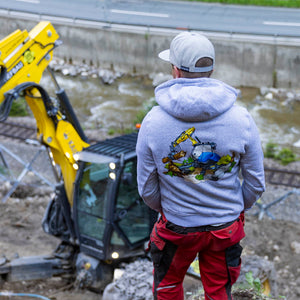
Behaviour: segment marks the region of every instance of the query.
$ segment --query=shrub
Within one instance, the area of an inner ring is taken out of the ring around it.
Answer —
[[[277,145],[275,143],[269,142],[268,144],[267,142],[265,153],[265,157],[270,158],[275,158],[276,156],[277,149]]]
[[[286,165],[297,160],[297,158],[296,156],[291,149],[287,148],[282,148],[280,151],[277,144],[270,142],[266,145],[264,156],[267,158],[272,158],[277,160],[280,161],[281,164]]]
[[[287,148],[283,148],[276,156],[275,158],[279,160],[280,160],[283,165],[286,165],[297,160],[296,156],[291,150]]]

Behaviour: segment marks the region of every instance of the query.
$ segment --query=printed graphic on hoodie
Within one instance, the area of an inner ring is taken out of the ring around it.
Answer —
[[[197,136],[192,137],[196,128],[192,127],[183,132],[172,142],[171,142],[169,154],[161,160],[163,161],[167,170],[164,174],[172,176],[177,176],[193,182],[198,183],[204,180],[211,180],[216,181],[223,177],[225,173],[230,172],[236,163],[233,156],[228,155],[220,157],[215,151],[217,147],[216,143],[212,142],[201,142]],[[191,153],[181,150],[180,144],[189,140],[192,144],[192,149]]]

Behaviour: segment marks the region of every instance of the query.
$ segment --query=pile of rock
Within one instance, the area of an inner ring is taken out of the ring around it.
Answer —
[[[111,84],[119,77],[123,76],[122,72],[104,69],[93,66],[83,63],[67,63],[61,59],[53,59],[50,63],[50,67],[56,72],[60,72],[63,76],[79,77],[83,79],[94,78],[98,78],[105,84]]]
[[[280,88],[275,88],[261,87],[260,89],[260,93],[261,94],[256,97],[257,102],[261,103],[262,101],[267,100],[277,102],[284,106],[290,107],[296,103],[300,103],[300,90],[295,90]]]
[[[149,260],[145,259],[141,259],[127,265],[124,270],[122,276],[107,286],[104,291],[102,300],[141,300],[153,300],[152,289],[153,278],[152,275],[152,264]]]
[[[60,72],[63,76],[78,77],[85,80],[91,78],[99,78],[103,83],[108,85],[112,84],[119,78],[125,75],[127,75],[119,71],[108,69],[101,68],[93,66],[83,63],[67,63],[62,59],[54,58],[50,63],[50,67],[56,72]],[[153,86],[155,87],[161,83],[166,81],[172,78],[172,74],[156,73],[152,73],[148,75],[152,81]]]
[[[152,271],[153,267],[151,262],[146,259],[141,259],[127,265],[123,271],[122,276],[117,279],[106,287],[104,291],[102,300],[149,300],[153,299],[152,292],[152,284],[153,278]],[[246,285],[245,275],[249,272],[252,272],[254,278],[259,278],[262,284],[267,280],[273,296],[277,296],[276,272],[273,263],[268,260],[255,255],[244,255],[240,277],[237,283]],[[189,294],[194,294],[190,297],[192,298],[196,295],[200,296],[202,292],[201,288],[201,283],[199,280],[199,290]]]

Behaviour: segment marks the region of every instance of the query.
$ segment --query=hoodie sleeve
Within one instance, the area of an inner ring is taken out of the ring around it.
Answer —
[[[139,194],[147,205],[154,210],[161,212],[161,201],[158,175],[154,159],[150,148],[148,144],[148,137],[147,122],[146,117],[143,122],[139,132],[138,137],[136,149],[137,155],[137,178]]]
[[[260,198],[262,194],[265,190],[265,179],[264,175],[263,154],[261,143],[258,130],[252,117],[248,113],[249,123],[249,127],[247,132],[248,136],[247,143],[245,147],[245,154],[241,158],[240,162],[242,175],[243,177],[242,190],[244,202],[244,209],[250,209],[255,202]]]

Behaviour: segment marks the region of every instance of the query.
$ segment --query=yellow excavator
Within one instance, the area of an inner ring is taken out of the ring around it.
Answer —
[[[146,206],[138,194],[136,178],[136,156],[135,149],[137,132],[102,141],[91,145],[84,133],[70,103],[65,91],[58,85],[54,73],[49,66],[54,51],[61,43],[58,34],[50,22],[43,21],[36,25],[30,32],[17,30],[0,41],[0,121],[4,122],[9,114],[12,103],[20,97],[24,97],[36,120],[37,140],[48,149],[49,156],[58,179],[54,196],[50,200],[41,223],[45,232],[58,238],[58,245],[51,255],[18,258],[11,261],[5,259],[0,261],[0,282],[41,279],[53,276],[62,276],[75,281],[80,287],[100,291],[113,279],[114,270],[121,262],[128,262],[137,257],[145,255],[145,246],[157,214]],[[39,83],[45,70],[48,70],[53,79],[56,91],[55,97],[50,97],[46,90]]]

